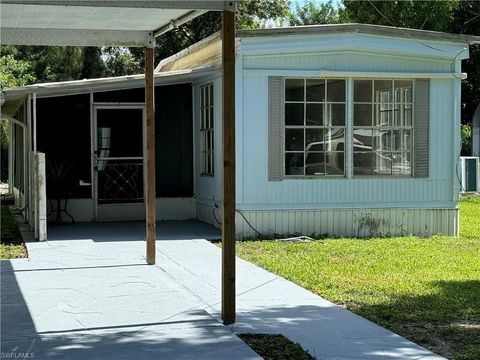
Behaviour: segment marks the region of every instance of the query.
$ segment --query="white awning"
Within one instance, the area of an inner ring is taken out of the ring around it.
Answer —
[[[154,0],[38,0],[2,0],[0,4],[1,45],[54,45],[77,46],[106,46],[153,47],[155,37],[200,15],[207,11],[214,11],[233,10],[238,0],[227,1],[223,0],[213,1],[209,0],[197,1],[184,0],[176,1]]]
[[[145,83],[145,76],[142,74],[138,75],[134,75],[115,77],[92,79],[69,81],[50,83],[43,83],[7,89],[0,95],[3,103],[2,108],[2,115],[14,116],[18,108],[29,94],[35,93],[37,98],[77,95],[93,92],[123,90],[134,88],[144,87]],[[193,82],[203,77],[213,74],[219,68],[209,67],[201,68],[166,72],[155,74],[155,86],[163,86],[176,84]]]

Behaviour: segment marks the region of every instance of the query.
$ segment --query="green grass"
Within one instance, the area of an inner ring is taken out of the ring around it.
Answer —
[[[412,237],[398,237],[375,239],[330,239],[300,243],[288,243],[276,241],[260,241],[238,242],[237,255],[282,276],[368,319],[451,359],[480,359],[480,197],[469,197],[460,202],[460,239],[438,236],[427,239]]]
[[[260,334],[239,334],[238,336],[254,350],[258,354],[265,360],[309,360],[314,359],[307,351],[303,350],[299,344],[293,342],[282,335]]]
[[[26,248],[21,239],[18,229],[18,225],[14,215],[12,213],[7,205],[2,205],[1,210],[0,239],[0,259],[22,258],[27,256]]]

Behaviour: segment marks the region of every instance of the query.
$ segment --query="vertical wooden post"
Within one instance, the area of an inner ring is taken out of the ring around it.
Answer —
[[[222,86],[223,96],[223,121],[222,125],[223,133],[223,153],[222,194],[223,198],[222,219],[222,319],[225,324],[230,324],[235,322],[235,206],[236,202],[235,197],[235,81],[235,12],[231,11],[224,11],[222,17],[222,67],[223,71],[222,75],[223,82]]]
[[[145,190],[146,224],[146,256],[147,264],[151,265],[155,264],[155,247],[156,225],[156,205],[155,182],[155,123],[154,100],[154,48],[145,47],[145,91],[146,113],[146,131],[144,131],[146,144],[146,150],[144,163],[146,167],[144,173],[146,178],[144,182],[145,186]]]

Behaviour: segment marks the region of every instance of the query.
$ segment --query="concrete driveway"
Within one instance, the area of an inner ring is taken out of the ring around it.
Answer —
[[[1,261],[1,353],[32,353],[38,359],[254,359],[259,357],[235,336],[235,332],[280,333],[297,342],[319,359],[443,359],[413,343],[335,305],[284,279],[239,259],[237,263],[237,323],[229,328],[220,324],[220,249],[204,239],[219,238],[218,230],[197,222],[160,222],[157,231],[157,266],[145,266],[144,224],[123,222],[115,223],[67,225],[49,228],[49,242],[28,244],[29,259]]]

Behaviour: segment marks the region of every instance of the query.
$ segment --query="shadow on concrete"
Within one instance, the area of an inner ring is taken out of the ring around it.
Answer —
[[[437,360],[443,359],[425,348],[414,344],[409,340],[382,328],[358,316],[353,316],[347,311],[338,307],[326,307],[314,305],[298,305],[293,306],[259,307],[244,313],[240,312],[235,327],[235,333],[258,333],[281,334],[295,342],[301,343],[302,347],[313,356],[319,359],[329,360],[348,359],[382,360],[389,359],[416,360],[420,359]]]
[[[60,225],[53,224],[49,224],[48,229],[48,241],[61,240],[92,240],[96,242],[127,241],[145,241],[145,222],[141,221],[127,221],[125,222],[109,222],[64,224]],[[156,229],[156,240],[184,240],[201,239],[214,240],[221,239],[220,231],[211,225],[198,221],[190,220],[185,221],[158,221]]]
[[[1,261],[1,334],[0,332],[2,358],[19,358],[85,360],[83,359],[103,360],[134,359],[138,360],[157,359],[257,359],[255,353],[233,334],[229,328],[223,326],[202,309],[191,309],[168,317],[159,322],[125,323],[112,318],[106,320],[114,325],[101,326],[83,326],[82,322],[78,321],[78,327],[64,329],[65,324],[54,319],[45,319],[44,312],[50,309],[57,309],[60,313],[65,300],[55,297],[55,289],[66,285],[54,283],[52,289],[51,296],[45,296],[41,299],[36,298],[31,291],[27,302],[21,290],[28,292],[28,278],[33,274],[25,273],[18,275],[10,261]],[[40,332],[33,318],[42,323],[43,328]],[[160,316],[152,313],[152,320]],[[17,275],[25,279],[19,282]],[[159,307],[159,313],[165,310]],[[114,324],[118,321],[119,325]]]
[[[33,320],[19,286],[10,260],[0,260],[0,292],[1,296],[0,305],[0,334],[1,344],[0,348],[2,353],[8,353],[14,351],[20,353],[30,352],[34,344],[37,340],[37,335]]]
[[[394,297],[387,303],[372,305],[363,304],[355,307],[357,313],[399,334],[448,358],[474,359],[480,359],[480,280],[467,280],[465,281],[438,281],[432,283],[435,293],[421,296],[399,295]]]

